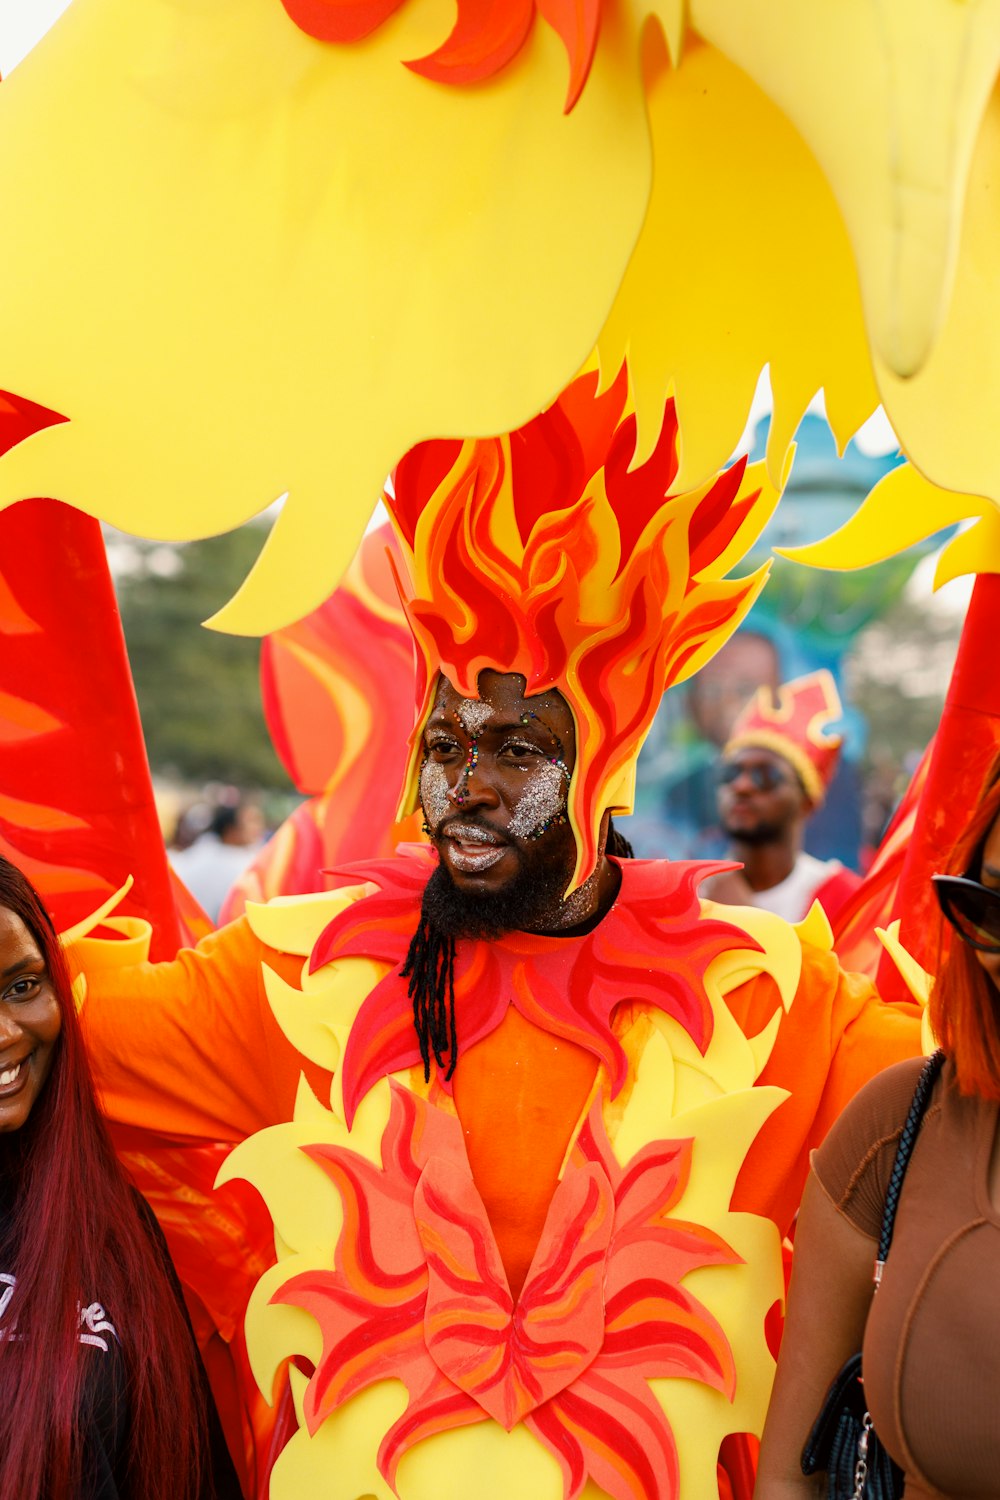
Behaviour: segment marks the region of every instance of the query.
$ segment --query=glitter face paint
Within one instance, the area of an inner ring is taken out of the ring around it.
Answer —
[[[466,801],[466,792],[469,778],[476,769],[479,757],[479,747],[477,738],[471,738],[464,767],[456,787],[450,791],[448,795],[455,806],[460,806]]]
[[[546,930],[555,931],[572,927],[585,920],[593,910],[595,894],[598,888],[598,879],[595,871],[584,884],[571,893],[569,897],[560,899],[549,908],[540,913],[540,921]]]
[[[508,831],[513,837],[525,839],[539,838],[556,819],[565,815],[569,778],[565,765],[557,759],[526,768],[523,774],[522,790],[508,825]]]
[[[470,737],[477,738],[481,733],[493,711],[490,704],[477,699],[461,699],[455,709],[455,716]]]
[[[426,821],[433,834],[448,815],[454,811],[454,805],[449,799],[449,774],[447,768],[426,758],[420,771],[420,799]]]

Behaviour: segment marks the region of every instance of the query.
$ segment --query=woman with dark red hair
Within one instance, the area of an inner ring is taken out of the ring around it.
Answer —
[[[0,857],[0,1492],[9,1500],[225,1500],[240,1494],[215,1417],[172,1267],[156,1222],[118,1163],[97,1107],[60,943],[32,886],[14,866]]]
[[[946,874],[933,877],[943,915],[954,930],[931,995],[930,1018],[944,1057],[900,1063],[875,1078],[852,1100],[814,1157],[797,1228],[786,1330],[761,1450],[756,1500],[786,1500],[817,1494],[818,1473],[825,1469],[841,1475],[828,1494],[985,1497],[1000,1494],[1000,1339],[1000,1050],[1000,759],[994,763]],[[862,1455],[853,1436],[849,1445],[810,1432],[829,1386],[860,1349],[864,1381],[860,1389],[852,1371],[842,1382],[898,1471],[888,1490],[875,1482],[872,1437]],[[886,1196],[899,1207],[886,1224]]]

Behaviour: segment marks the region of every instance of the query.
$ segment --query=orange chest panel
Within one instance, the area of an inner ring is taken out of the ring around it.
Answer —
[[[464,1135],[473,1178],[486,1208],[514,1297],[519,1293],[531,1263],[573,1131],[590,1098],[599,1063],[587,1050],[538,1028],[510,1007],[501,1025],[459,1059],[454,1078],[454,1100]]]

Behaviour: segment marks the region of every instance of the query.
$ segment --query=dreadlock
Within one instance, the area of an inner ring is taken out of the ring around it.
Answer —
[[[426,890],[419,923],[409,945],[401,976],[409,980],[407,992],[413,1006],[413,1019],[426,1081],[430,1079],[431,1057],[444,1074],[445,1082],[452,1077],[458,1059],[454,985],[456,937],[444,929],[427,903],[435,882],[433,877]],[[635,858],[632,846],[609,820],[606,852],[619,859]]]
[[[445,1070],[445,1080],[451,1079],[457,1062],[457,1038],[454,990],[455,937],[442,933],[429,918],[422,914],[417,929],[410,943],[401,977],[409,978],[408,993],[413,1005],[413,1018],[423,1064],[425,1083],[430,1079],[430,1059],[432,1054],[439,1069]]]
[[[614,825],[613,820],[609,818],[606,846],[606,853],[619,859],[631,859],[635,857],[633,847],[628,839],[624,837]]]

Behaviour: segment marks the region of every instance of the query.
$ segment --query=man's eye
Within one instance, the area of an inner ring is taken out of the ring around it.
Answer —
[[[524,742],[508,742],[502,747],[501,754],[509,760],[517,764],[525,764],[544,754],[538,746]]]
[[[460,746],[453,740],[441,738],[430,741],[426,744],[426,755],[430,758],[437,761],[444,761],[462,753]]]

